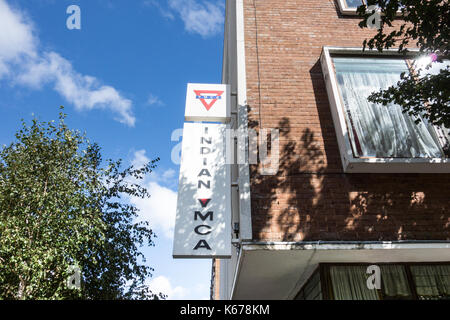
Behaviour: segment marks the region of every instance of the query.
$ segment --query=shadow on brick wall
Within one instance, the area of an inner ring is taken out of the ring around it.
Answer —
[[[251,181],[251,196],[253,231],[253,238],[257,240],[284,241],[347,240],[449,240],[450,212],[450,174],[347,174],[343,173],[335,134],[323,79],[320,68],[316,63],[310,72],[320,124],[320,133],[309,128],[304,128],[300,136],[292,133],[291,122],[296,119],[286,115],[278,123],[280,134],[280,155],[279,170],[276,175],[269,176],[259,175],[259,165],[250,165]],[[250,119],[249,127],[258,131],[259,125],[258,121]]]

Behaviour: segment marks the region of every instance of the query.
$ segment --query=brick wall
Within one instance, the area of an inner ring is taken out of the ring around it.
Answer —
[[[259,176],[257,166],[251,166],[251,194],[253,238],[259,240],[288,241],[313,240],[407,240],[412,239],[427,240],[432,239],[449,240],[450,174],[344,174],[319,59],[323,45],[357,47],[374,31],[359,29],[358,18],[341,16],[335,0],[244,0],[247,88],[249,111],[249,126],[257,130],[261,128],[280,128],[280,170],[276,176]]]

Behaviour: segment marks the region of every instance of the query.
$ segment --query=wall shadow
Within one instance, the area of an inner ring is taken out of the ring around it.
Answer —
[[[450,174],[343,174],[337,141],[320,64],[318,62],[310,69],[310,79],[312,84],[321,130],[305,127],[300,134],[291,126],[296,117],[285,115],[278,123],[280,134],[280,165],[277,175],[265,176],[260,174],[260,165],[250,165],[253,236],[254,240],[279,241],[352,241],[363,240],[367,241],[422,240],[449,240],[450,212]],[[259,122],[251,118],[251,105],[248,126],[258,132]]]

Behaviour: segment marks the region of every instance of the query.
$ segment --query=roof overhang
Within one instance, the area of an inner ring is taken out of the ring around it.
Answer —
[[[378,263],[409,262],[439,262],[450,261],[450,241],[380,242],[318,242],[302,242],[298,243],[282,242],[241,242],[240,254],[232,290],[231,298],[235,300],[256,299],[263,300],[272,299],[277,300],[292,299],[317,267],[319,263],[367,263],[371,264]]]

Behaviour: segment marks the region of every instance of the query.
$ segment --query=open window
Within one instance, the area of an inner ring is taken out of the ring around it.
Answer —
[[[363,0],[337,0],[338,5],[340,10],[342,14],[349,15],[357,15],[357,13],[356,11],[359,6],[363,4],[364,4]]]
[[[321,63],[338,140],[344,172],[425,172],[429,173],[450,172],[450,162],[448,158],[449,133],[447,128],[437,128],[424,119],[417,123],[417,119],[402,112],[402,108],[398,105],[393,104],[385,106],[368,102],[367,97],[372,93],[396,84],[400,79],[401,72],[410,72],[411,62],[420,58],[417,54],[405,57],[398,55],[394,49],[383,53],[363,53],[360,48],[343,48],[325,47],[322,54]],[[440,70],[434,68],[427,72],[436,72]],[[440,63],[441,67],[445,66],[446,63]]]
[[[357,8],[363,4],[367,5],[367,1],[365,0],[337,0],[338,5],[340,12],[344,15],[351,15],[355,16],[358,15],[357,10]],[[397,15],[400,16],[401,12],[400,8],[397,12]]]

